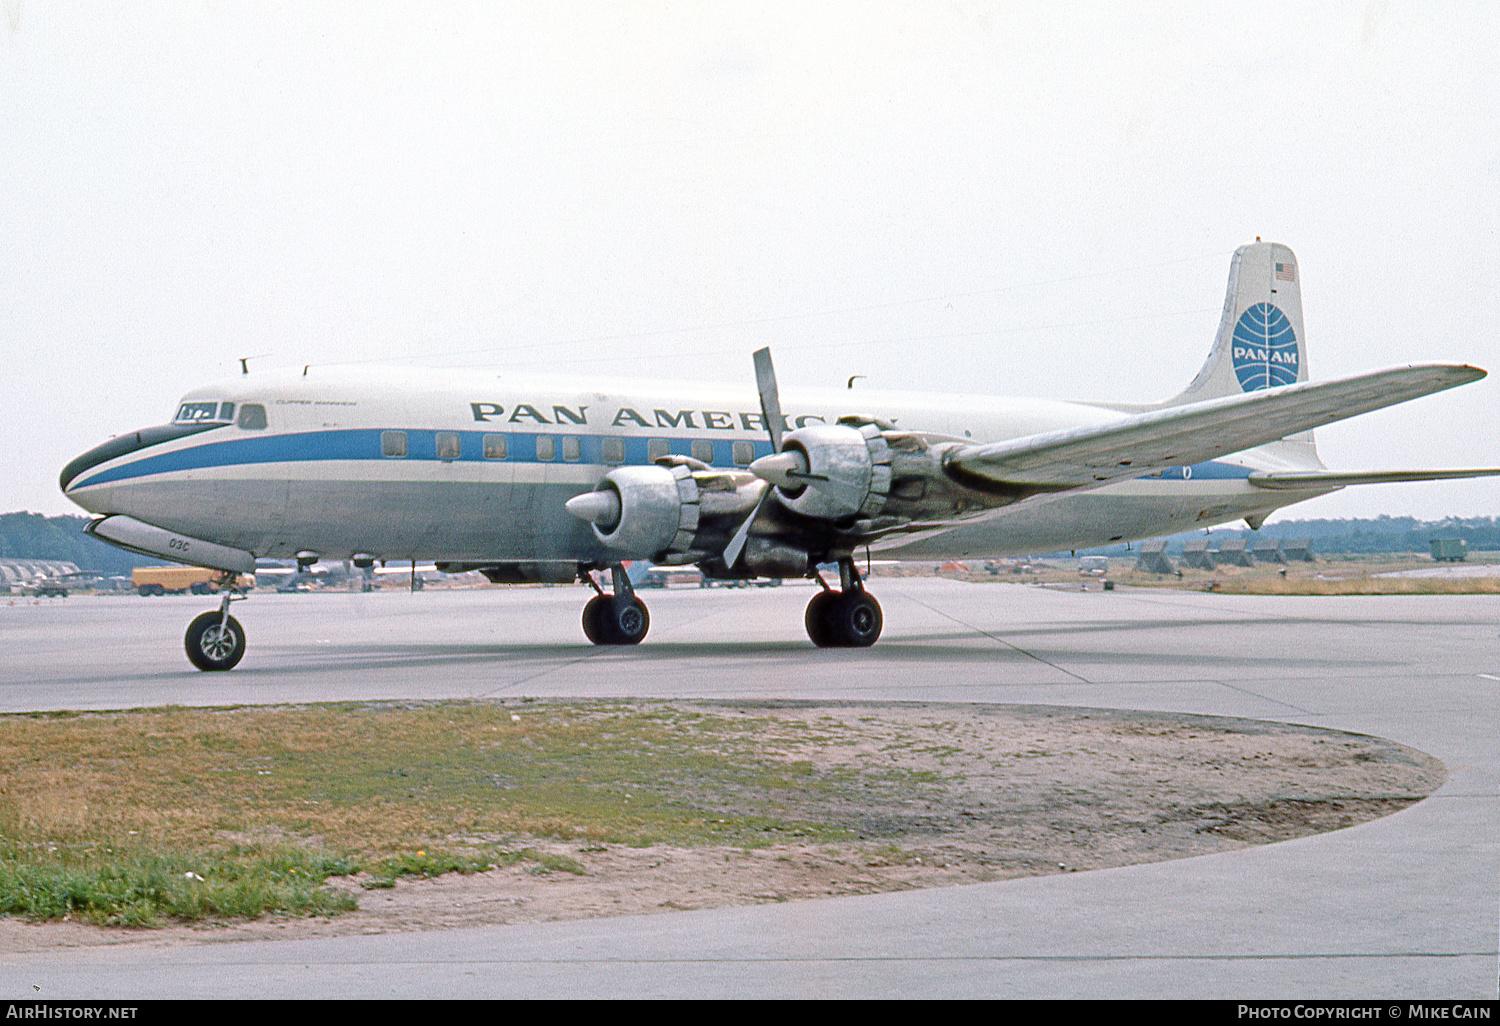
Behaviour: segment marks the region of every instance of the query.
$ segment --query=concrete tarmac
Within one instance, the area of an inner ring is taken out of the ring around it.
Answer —
[[[1393,816],[1312,838],[1173,862],[942,889],[653,916],[331,939],[78,949],[13,956],[0,965],[0,992],[11,998],[299,997],[1033,997],[1493,999],[1500,979],[1500,600],[1493,596],[1256,597],[1136,590],[1082,592],[916,578],[874,578],[872,588],[886,610],[885,638],[870,651],[814,650],[801,631],[807,588],[648,592],[652,633],[637,649],[593,649],[577,621],[587,593],[577,587],[407,594],[259,595],[234,607],[251,646],[238,670],[202,675],[185,663],[181,632],[210,599],[76,598],[0,605],[0,711],[443,697],[652,697],[1028,703],[1205,713],[1311,724],[1384,736],[1438,756],[1451,775],[1435,796]]]

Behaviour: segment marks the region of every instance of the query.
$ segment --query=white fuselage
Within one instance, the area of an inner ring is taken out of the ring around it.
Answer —
[[[649,463],[669,451],[722,468],[742,467],[771,451],[755,391],[714,385],[634,381],[596,382],[489,372],[314,368],[303,374],[246,375],[199,388],[184,396],[181,412],[216,425],[110,456],[104,445],[71,464],[64,491],[79,505],[98,514],[123,514],[164,529],[271,558],[309,550],[325,558],[433,559],[460,562],[559,560],[602,564],[619,557],[602,548],[588,526],[563,510],[567,499],[591,489],[614,466]],[[1328,490],[1268,492],[1247,483],[1248,472],[1308,466],[1310,446],[1287,443],[1097,489],[1064,494],[914,536],[893,535],[874,547],[915,559],[1018,555],[1080,548],[1158,536],[1257,515]],[[1093,404],[978,396],[846,390],[786,392],[781,401],[788,429],[847,416],[879,417],[903,429],[960,441],[997,442],[1058,429],[1110,424],[1127,414]],[[246,416],[247,406],[263,408],[264,417]]]

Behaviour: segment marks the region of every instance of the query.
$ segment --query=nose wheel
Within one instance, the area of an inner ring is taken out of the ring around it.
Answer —
[[[220,585],[226,588],[219,610],[205,612],[193,619],[187,629],[184,641],[187,657],[194,666],[203,671],[223,671],[231,669],[242,659],[245,649],[245,634],[239,622],[228,613],[230,602],[245,596],[232,593],[227,577]]]
[[[231,670],[242,658],[245,650],[245,635],[239,622],[233,616],[225,617],[215,610],[198,615],[190,624],[185,635],[186,654],[194,666],[203,671]]]

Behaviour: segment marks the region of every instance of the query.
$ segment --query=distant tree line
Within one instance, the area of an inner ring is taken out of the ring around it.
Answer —
[[[46,516],[34,513],[18,512],[0,515],[0,558],[61,560],[75,563],[80,569],[111,574],[128,574],[131,569],[139,566],[162,565],[163,561],[135,555],[116,548],[83,533],[83,527],[90,518],[79,516]]]
[[[1500,550],[1500,518],[1453,518],[1430,522],[1404,517],[1382,516],[1374,519],[1334,519],[1288,520],[1265,525],[1259,532],[1218,528],[1207,532],[1212,548],[1229,539],[1243,539],[1252,544],[1258,539],[1309,539],[1314,554],[1429,553],[1431,540],[1438,538],[1458,538],[1464,540],[1470,550]],[[1185,542],[1203,538],[1206,532],[1194,531],[1168,537],[1168,554],[1179,554]],[[1135,546],[1117,545],[1087,550],[1087,554],[1126,555],[1132,553]]]

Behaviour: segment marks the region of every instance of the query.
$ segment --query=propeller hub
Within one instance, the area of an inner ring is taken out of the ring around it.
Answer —
[[[806,456],[797,450],[789,450],[759,458],[749,465],[750,472],[772,485],[790,491],[796,491],[804,486],[798,477],[807,473],[809,468]]]
[[[568,513],[583,521],[594,524],[606,531],[611,531],[619,524],[621,516],[621,503],[618,494],[611,490],[599,490],[581,494],[570,499],[564,505]]]

